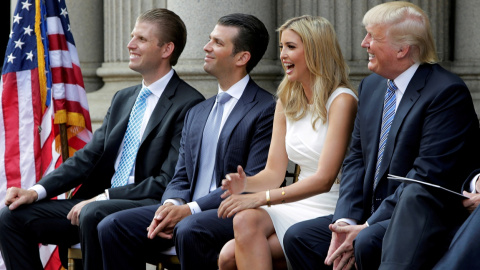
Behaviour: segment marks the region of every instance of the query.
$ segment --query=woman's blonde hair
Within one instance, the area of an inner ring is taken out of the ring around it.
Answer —
[[[311,75],[312,82],[313,102],[313,108],[312,127],[315,129],[316,122],[320,119],[324,124],[327,119],[327,114],[326,103],[333,91],[339,87],[345,87],[353,90],[348,78],[348,67],[344,59],[333,27],[327,19],[315,16],[306,15],[290,19],[278,28],[280,39],[283,32],[288,29],[292,30],[299,35],[303,43],[305,60],[308,69]],[[304,117],[308,109],[308,101],[300,82],[292,82],[288,80],[287,75],[285,75],[277,90],[277,95],[284,106],[285,114],[288,118],[295,121]]]

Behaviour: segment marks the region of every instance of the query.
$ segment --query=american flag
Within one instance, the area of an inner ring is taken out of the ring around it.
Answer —
[[[4,200],[7,187],[16,187],[28,188],[61,164],[59,124],[66,123],[70,156],[85,145],[92,137],[90,117],[79,60],[70,26],[65,0],[19,0],[14,13],[12,27],[3,65],[0,90],[0,201]],[[51,251],[43,251],[42,260],[47,266]]]

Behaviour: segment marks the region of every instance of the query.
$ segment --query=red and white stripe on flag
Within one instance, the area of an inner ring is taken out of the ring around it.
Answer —
[[[0,85],[0,201],[4,200],[7,188],[14,187],[29,188],[61,164],[60,151],[60,135],[58,124],[66,123],[70,156],[83,147],[92,137],[90,116],[77,52],[71,31],[65,0],[19,0],[15,9],[10,37],[5,56]],[[42,261],[47,269],[58,269],[59,265],[48,259],[55,247],[43,247],[41,253]]]

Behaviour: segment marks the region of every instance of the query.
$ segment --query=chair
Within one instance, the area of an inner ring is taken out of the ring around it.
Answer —
[[[294,171],[292,172],[288,172],[288,169],[285,176],[286,178],[288,177],[292,177],[293,179],[292,178],[292,183],[296,183],[298,181],[298,177],[300,173],[300,166],[297,164],[295,164],[294,167]]]
[[[167,251],[168,254],[163,254],[160,260],[161,262],[157,264],[156,269],[159,270],[165,270],[166,267],[169,270],[175,270],[180,269],[180,264],[179,260],[177,256],[172,254]],[[76,263],[79,263],[78,260],[82,260],[82,253],[80,248],[80,244],[76,244],[68,249],[67,257],[68,259],[68,270],[75,270],[76,268]],[[175,249],[172,250],[175,251]]]
[[[70,270],[75,270],[76,259],[77,260],[81,260],[82,258],[82,253],[80,247],[80,243],[77,244],[69,248],[67,253],[68,263],[67,269]]]
[[[180,269],[180,262],[177,255],[162,255],[162,256],[159,263],[158,262],[156,270],[165,270],[166,268],[169,270],[175,270]]]

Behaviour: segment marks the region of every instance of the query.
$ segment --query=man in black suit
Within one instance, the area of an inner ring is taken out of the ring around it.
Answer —
[[[271,138],[275,101],[273,96],[258,86],[248,75],[262,57],[268,45],[269,35],[263,23],[252,15],[240,14],[231,14],[220,18],[210,36],[210,41],[204,46],[205,56],[204,70],[218,79],[218,95],[211,98],[193,107],[187,114],[182,134],[180,153],[174,176],[163,196],[161,206],[149,206],[119,212],[103,220],[98,226],[100,241],[103,252],[105,269],[138,269],[145,266],[145,261],[155,262],[160,251],[171,248],[174,244],[183,269],[217,269],[217,260],[218,254],[224,243],[233,238],[232,219],[218,219],[217,210],[221,202],[221,181],[226,174],[236,170],[238,165],[242,165],[247,175],[253,175],[263,169],[266,163]],[[218,133],[212,135],[210,124],[225,95],[232,97],[223,104],[224,110],[220,116],[222,124]]]
[[[178,77],[172,67],[177,61],[186,43],[186,29],[182,20],[174,13],[165,9],[153,9],[140,15],[131,34],[131,40],[127,46],[130,54],[129,68],[142,74],[143,80],[142,84],[124,89],[116,93],[101,127],[95,132],[91,141],[57,169],[28,190],[13,188],[8,189],[5,202],[7,206],[0,211],[0,248],[8,269],[43,269],[38,252],[38,243],[45,243],[69,246],[80,241],[83,255],[85,269],[102,269],[101,254],[97,233],[97,224],[105,217],[112,213],[125,209],[155,204],[159,202],[167,185],[173,177],[175,165],[177,161],[184,118],[189,108],[205,99],[202,95]],[[71,200],[48,200],[79,185],[81,186]]]
[[[396,203],[393,195],[400,183],[386,179],[388,174],[404,176],[458,190],[462,184],[459,180],[475,167],[473,163],[478,137],[478,122],[468,88],[461,79],[436,64],[437,57],[428,18],[418,6],[407,2],[396,1],[378,5],[367,12],[363,20],[367,33],[362,43],[369,55],[368,68],[375,73],[362,80],[359,89],[359,104],[349,154],[344,162],[339,197],[334,215],[299,223],[291,227],[285,235],[284,242],[287,256],[295,269],[324,269],[333,264],[334,269],[348,269],[355,264],[360,269],[378,269],[382,252],[382,241]]]

